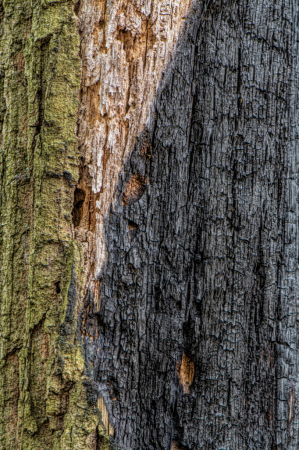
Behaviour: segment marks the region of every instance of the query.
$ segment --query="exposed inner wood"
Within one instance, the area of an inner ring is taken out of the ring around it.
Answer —
[[[190,390],[190,386],[191,386],[194,380],[195,371],[194,364],[194,363],[190,357],[188,357],[184,352],[181,362],[178,362],[177,366],[177,370],[178,376],[183,387],[185,393],[189,394]]]
[[[147,123],[155,118],[150,113],[153,108],[155,96],[164,70],[171,59],[184,19],[190,8],[191,1],[160,2],[156,0],[145,3],[122,1],[109,4],[105,1],[92,1],[82,0],[76,4],[75,11],[79,19],[78,24],[81,37],[82,79],[80,109],[78,120],[78,133],[81,156],[81,174],[77,189],[81,189],[86,196],[82,204],[74,205],[73,218],[76,238],[82,241],[86,250],[86,259],[92,259],[94,264],[86,264],[87,288],[92,289],[93,280],[97,279],[105,262],[105,239],[103,233],[103,222],[108,213],[117,186],[118,178],[138,136],[144,129]],[[145,191],[146,185],[140,174],[134,174],[124,195],[124,202],[131,202]],[[145,143],[143,151],[147,153],[150,143]],[[129,186],[136,192],[132,193],[129,201]],[[133,189],[133,180],[137,181]],[[91,206],[92,212],[87,212]]]
[[[146,189],[146,182],[144,178],[137,174],[134,174],[129,180],[126,185],[125,190],[123,196],[123,204],[127,206],[130,206],[140,199],[144,193]]]
[[[233,2],[187,4],[166,2],[82,2],[77,10],[82,41],[81,50],[83,73],[78,130],[82,169],[78,188],[87,193],[74,228],[74,236],[82,243],[86,278],[81,331],[85,347],[87,372],[96,384],[117,444],[124,448],[172,449],[249,448],[284,450],[285,445],[294,450],[298,449],[298,435],[295,430],[297,367],[297,224],[297,195],[296,173],[298,164],[295,145],[296,36],[293,32],[295,8],[291,0],[278,0],[279,6],[258,0],[255,5]],[[93,231],[89,225],[90,188],[95,196],[95,225]]]

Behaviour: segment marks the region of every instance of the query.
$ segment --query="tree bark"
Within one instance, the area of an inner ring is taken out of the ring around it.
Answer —
[[[64,2],[17,0],[4,0],[1,4],[1,225],[1,386],[0,390],[1,412],[1,448],[7,450],[14,449],[42,449],[92,448],[99,415],[88,400],[84,369],[84,361],[76,333],[80,304],[74,305],[74,319],[70,321],[70,304],[75,288],[79,294],[80,278],[80,251],[72,237],[72,211],[74,187],[78,180],[78,152],[75,131],[80,83],[79,39],[72,2]]]
[[[49,449],[248,450],[294,450],[298,448],[298,335],[297,312],[298,295],[297,78],[297,4],[291,0],[245,2],[220,0],[199,2],[121,0],[113,3],[106,0],[55,1],[3,0],[0,4],[0,155],[1,373],[0,396],[1,418],[0,449]]]

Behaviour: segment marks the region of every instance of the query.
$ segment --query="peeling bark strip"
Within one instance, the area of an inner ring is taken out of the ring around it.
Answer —
[[[297,256],[297,137],[295,130],[297,87],[297,5],[291,0],[245,2],[157,0],[102,0],[59,1],[0,0],[0,443],[0,450],[135,449],[298,450],[298,441]]]

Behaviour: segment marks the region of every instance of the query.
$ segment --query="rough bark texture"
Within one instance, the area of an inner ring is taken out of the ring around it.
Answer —
[[[0,190],[0,284],[1,329],[0,448],[4,450],[59,449],[101,450],[111,447],[122,449],[175,450],[294,450],[298,448],[298,334],[297,315],[298,289],[296,113],[297,69],[297,6],[293,0],[188,2],[172,1],[104,0],[58,1],[0,0]]]
[[[160,83],[150,116],[137,138],[133,151],[119,175],[113,200],[104,220],[104,236],[107,253],[105,266],[98,267],[95,280],[99,287],[92,287],[86,296],[82,330],[90,373],[104,399],[115,432],[114,439],[121,448],[176,449],[298,449],[297,396],[297,208],[295,123],[296,63],[296,5],[291,1],[276,1],[195,3],[189,13],[176,49]],[[107,198],[108,179],[98,192],[99,198]],[[113,171],[115,163],[107,157],[103,170]],[[109,111],[99,107],[98,111],[105,120]],[[103,246],[102,231],[97,236]],[[91,164],[95,173],[95,160]]]
[[[1,122],[0,184],[1,194],[0,251],[1,269],[0,278],[1,332],[0,399],[0,448],[4,450],[91,448],[96,438],[95,430],[100,418],[96,405],[96,398],[89,389],[90,381],[86,379],[80,343],[76,337],[80,303],[75,301],[77,291],[80,299],[80,250],[72,238],[72,220],[73,194],[78,177],[77,146],[75,131],[80,83],[79,39],[72,1],[56,1],[2,0],[0,8],[1,30],[0,55],[1,59],[0,102]]]

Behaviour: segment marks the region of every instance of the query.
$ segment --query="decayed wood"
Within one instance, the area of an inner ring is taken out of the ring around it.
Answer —
[[[81,157],[81,173],[79,187],[83,182],[89,186],[82,190],[93,192],[96,196],[95,212],[96,224],[89,242],[86,234],[90,229],[87,208],[83,215],[81,226],[76,226],[75,235],[86,248],[86,260],[92,259],[94,265],[91,269],[86,261],[87,286],[93,290],[93,280],[101,271],[106,259],[106,252],[103,221],[109,211],[110,206],[124,163],[130,154],[136,138],[142,133],[148,121],[153,120],[150,115],[156,93],[162,74],[170,60],[182,28],[182,23],[190,8],[190,1],[150,1],[144,2],[132,1],[109,2],[95,0],[91,1],[83,0],[76,4],[75,10],[78,16],[78,24],[81,37],[81,53],[83,68],[81,89],[80,108],[78,119],[78,134]]]
[[[297,208],[295,111],[297,82],[296,59],[296,4],[290,0],[280,0],[275,3],[258,0],[254,3],[231,2],[198,2],[188,5],[152,2],[91,3],[82,1],[77,10],[80,23],[83,72],[78,132],[82,162],[82,180],[87,180],[96,198],[96,230],[91,233],[83,225],[75,228],[75,234],[85,248],[86,289],[82,321],[86,363],[105,405],[114,434],[114,442],[121,448],[174,449],[298,449],[296,392],[297,388]]]

